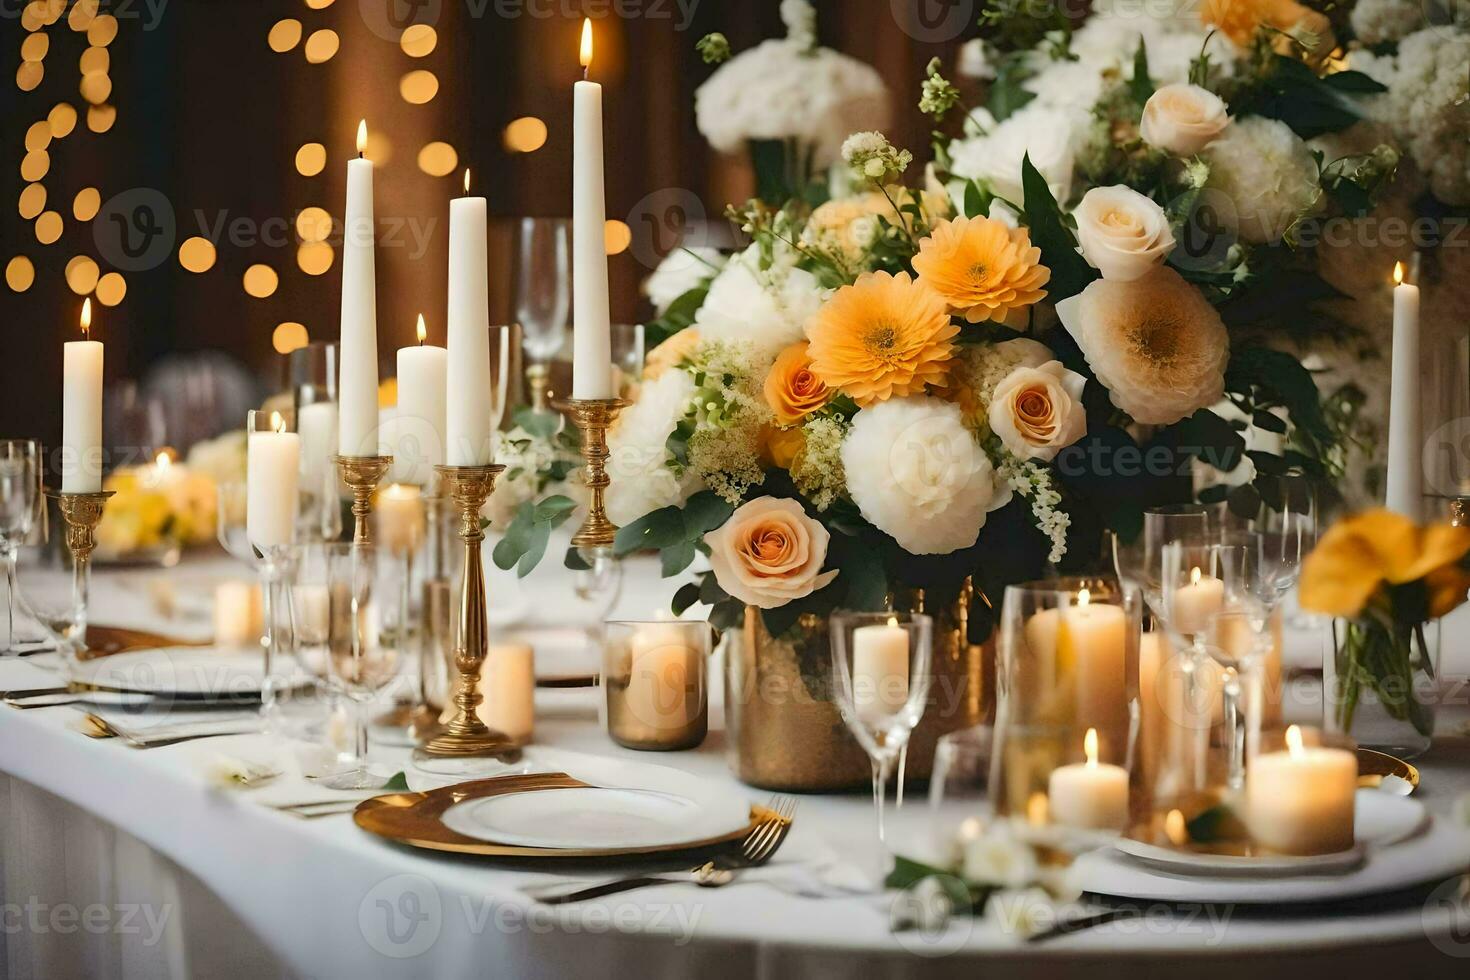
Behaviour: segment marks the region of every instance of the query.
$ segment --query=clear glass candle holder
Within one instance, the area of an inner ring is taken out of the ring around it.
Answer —
[[[1354,819],[1358,769],[1355,741],[1348,737],[1308,726],[1293,725],[1262,730],[1247,764],[1246,789],[1240,813],[1256,852],[1305,856],[1338,853],[1351,849],[1355,843]]]
[[[708,660],[711,644],[711,629],[704,621],[608,621],[605,631],[602,678],[604,722],[611,739],[621,746],[632,749],[662,751],[691,748],[700,744],[707,734]]]

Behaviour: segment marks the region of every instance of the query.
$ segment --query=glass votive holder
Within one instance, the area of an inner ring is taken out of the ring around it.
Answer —
[[[1243,818],[1255,848],[1263,852],[1292,855],[1319,855],[1351,850],[1355,841],[1355,802],[1358,772],[1356,747],[1352,739],[1306,726],[1292,725],[1261,731],[1247,766]]]
[[[708,675],[711,629],[704,621],[610,621],[605,624],[602,679],[604,722],[613,742],[630,749],[664,751],[691,748],[700,744],[707,734]]]

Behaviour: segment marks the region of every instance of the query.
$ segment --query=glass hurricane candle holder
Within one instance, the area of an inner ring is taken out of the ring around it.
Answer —
[[[1358,771],[1355,743],[1349,738],[1305,726],[1293,725],[1261,731],[1248,765],[1243,816],[1253,844],[1260,852],[1293,855],[1315,855],[1337,853],[1353,848],[1355,840],[1354,818]]]
[[[603,719],[612,740],[630,749],[664,751],[691,748],[700,744],[707,735],[708,665],[711,641],[710,625],[702,621],[609,621],[605,628],[603,671],[601,676]]]

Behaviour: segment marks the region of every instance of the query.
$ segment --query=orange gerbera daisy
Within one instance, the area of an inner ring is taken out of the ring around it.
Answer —
[[[949,319],[944,298],[904,273],[875,272],[862,276],[855,284],[839,289],[808,325],[810,368],[827,386],[843,391],[863,407],[891,398],[922,393],[927,384],[944,384],[954,347],[950,340],[960,331]]]
[[[1050,279],[1050,269],[1040,264],[1040,249],[1030,245],[1029,232],[986,217],[958,218],[935,225],[930,237],[919,241],[919,252],[912,261],[921,284],[927,285],[946,300],[951,310],[973,323],[989,320],[1004,321],[1011,312],[1026,309],[1046,296],[1044,286]]]
[[[1243,47],[1249,45],[1258,30],[1265,26],[1283,32],[1304,35],[1298,39],[1315,53],[1324,46],[1329,50],[1336,43],[1332,39],[1330,21],[1322,14],[1294,0],[1205,0],[1199,12],[1204,25],[1216,27],[1236,44]],[[1272,43],[1280,53],[1291,53],[1291,43],[1279,37],[1280,44]]]

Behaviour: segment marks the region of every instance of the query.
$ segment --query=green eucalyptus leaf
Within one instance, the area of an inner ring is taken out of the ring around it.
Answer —
[[[651,549],[658,550],[683,541],[685,537],[685,525],[682,511],[676,506],[668,506],[642,516],[618,531],[614,543],[614,555],[622,556],[641,550]]]
[[[689,567],[697,553],[693,542],[686,540],[664,548],[660,552],[662,572],[662,576],[666,578],[679,574]]]

